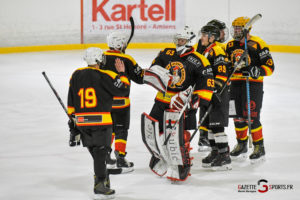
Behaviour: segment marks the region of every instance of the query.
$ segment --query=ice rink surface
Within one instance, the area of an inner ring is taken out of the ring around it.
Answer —
[[[93,175],[92,160],[87,150],[81,147],[69,148],[68,143],[69,133],[67,123],[68,119],[41,73],[45,71],[66,105],[68,82],[72,73],[76,68],[86,66],[82,59],[83,49],[72,51],[56,51],[10,54],[0,54],[0,113],[0,199],[7,200],[16,200],[20,199],[33,200],[79,200],[92,199],[93,193]],[[140,130],[140,117],[142,112],[150,112],[156,92],[153,88],[145,85],[138,85],[132,82],[131,95],[131,123],[127,147],[128,154],[127,159],[135,163],[135,169],[134,173],[111,176],[112,188],[116,190],[116,200],[210,200],[255,199],[299,199],[300,191],[300,72],[299,65],[300,54],[273,53],[275,71],[273,75],[264,79],[264,98],[261,118],[265,143],[267,161],[263,164],[251,165],[249,161],[241,162],[233,162],[233,170],[224,172],[214,172],[201,168],[201,160],[206,154],[197,152],[198,133],[192,142],[192,156],[194,157],[191,175],[185,183],[172,184],[165,178],[161,178],[152,173],[148,166],[150,155],[142,142]],[[126,52],[133,56],[142,68],[149,67],[159,50],[130,50]],[[294,190],[274,189],[263,194],[256,191],[263,188],[256,183],[261,179],[266,179],[270,189],[270,185],[292,185]],[[226,131],[229,136],[229,144],[232,149],[236,143],[233,124],[230,118],[230,124]],[[238,186],[256,187],[255,193],[238,192]]]

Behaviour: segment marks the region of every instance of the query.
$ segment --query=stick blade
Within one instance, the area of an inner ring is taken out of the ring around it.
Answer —
[[[249,29],[254,23],[262,18],[262,14],[257,14],[251,18],[249,22],[245,25],[244,29],[249,30]]]

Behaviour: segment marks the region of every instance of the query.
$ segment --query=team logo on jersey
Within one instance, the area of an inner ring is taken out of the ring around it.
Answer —
[[[272,66],[273,64],[273,60],[272,59],[268,59],[266,63],[268,64],[266,65]]]
[[[242,49],[238,49],[234,50],[230,57],[232,63],[238,62],[244,52],[244,50]],[[248,53],[247,57],[248,61],[248,65],[250,65],[251,61],[251,59]]]
[[[168,69],[172,75],[177,76],[175,77],[179,77],[177,82],[173,84],[170,86],[168,87],[173,88],[175,88],[181,86],[184,81],[186,77],[186,72],[184,66],[181,62],[176,61],[174,62],[170,62],[166,67],[166,69]]]

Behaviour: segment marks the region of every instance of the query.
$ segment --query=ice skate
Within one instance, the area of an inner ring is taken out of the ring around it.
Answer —
[[[211,164],[213,160],[217,157],[218,153],[218,150],[212,150],[209,154],[208,156],[203,159],[202,160],[202,167],[205,168],[211,168]]]
[[[259,163],[265,161],[265,150],[263,144],[257,144],[259,145],[254,145],[254,149],[252,154],[249,156],[251,164],[254,164]]]
[[[115,151],[116,161],[116,167],[123,170],[122,171],[121,173],[128,173],[134,171],[134,163],[132,162],[128,162],[125,158],[126,154],[125,152],[125,155],[121,154],[117,151]]]
[[[237,145],[236,144],[234,148],[230,153],[231,159],[234,160],[239,161],[243,161],[247,159],[247,153],[248,151],[247,142],[238,142]]]
[[[115,198],[115,190],[111,189],[110,188],[110,183],[109,178],[101,179],[97,179],[99,178],[95,177],[94,194],[94,199],[96,200],[107,199],[111,199]]]
[[[218,153],[215,159],[211,162],[211,166],[213,170],[218,171],[224,171],[231,170],[232,168],[231,163],[231,159],[229,153],[230,152],[225,152],[227,153]]]

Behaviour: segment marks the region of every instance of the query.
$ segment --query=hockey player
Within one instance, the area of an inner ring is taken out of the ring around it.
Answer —
[[[247,145],[248,138],[247,133],[248,128],[247,117],[247,106],[246,79],[243,75],[243,72],[247,72],[251,75],[249,79],[250,85],[250,92],[251,128],[251,135],[253,140],[254,148],[253,152],[249,157],[252,163],[265,158],[264,157],[265,153],[263,136],[262,131],[262,125],[260,119],[260,111],[262,106],[263,94],[263,84],[264,76],[269,76],[273,74],[274,68],[274,63],[267,44],[260,38],[256,36],[250,35],[250,29],[246,36],[247,40],[248,57],[246,59],[248,60],[249,66],[241,65],[231,79],[232,82],[231,87],[231,98],[233,98],[235,102],[235,107],[237,115],[234,119],[235,128],[237,139],[237,144],[230,154],[232,158],[242,157],[246,159],[245,154],[248,152]],[[226,51],[232,63],[235,63],[243,53],[245,48],[245,40],[243,32],[243,28],[250,19],[247,17],[237,17],[232,23],[231,33],[233,40],[227,42]]]
[[[227,40],[228,36],[228,28],[227,28],[225,23],[220,21],[216,19],[214,19],[207,23],[207,25],[211,25],[217,27],[219,30],[219,38],[215,38],[215,39],[214,43],[219,46],[225,51],[225,49],[226,45],[222,42],[224,42]],[[200,129],[200,135],[198,143],[199,149],[198,147],[198,151],[202,152],[203,151],[210,151],[211,149],[208,139],[208,131],[206,126],[201,126]],[[199,48],[202,46],[200,45],[196,44],[195,49]],[[206,50],[205,49],[205,46],[202,47],[203,48],[202,51]],[[201,29],[199,32],[199,35],[201,35]],[[196,51],[200,52],[200,48]],[[228,59],[226,56],[226,61],[227,63]],[[199,40],[198,44],[199,42],[199,44],[202,42]]]
[[[70,135],[70,146],[75,146],[79,144],[79,136],[81,136],[81,140],[84,147],[87,147],[93,158],[94,162],[95,183],[94,188],[95,199],[112,198],[115,192],[113,189],[110,189],[110,183],[106,167],[106,158],[110,150],[110,144],[112,133],[112,120],[110,112],[111,110],[113,99],[112,97],[118,95],[128,95],[130,84],[124,72],[125,70],[124,64],[121,60],[117,60],[115,65],[118,73],[112,71],[99,69],[102,61],[102,49],[91,47],[85,51],[84,59],[88,65],[87,67],[77,69],[72,75],[69,83],[68,102],[68,114],[73,117],[74,121],[69,121]]]
[[[186,25],[183,30],[174,35],[174,42],[177,48],[167,48],[161,51],[152,63],[152,67],[159,66],[168,70],[177,77],[176,82],[169,86],[165,92],[158,92],[156,96],[155,101],[149,116],[145,114],[142,115],[142,126],[143,140],[152,155],[149,166],[153,172],[162,177],[167,172],[167,178],[174,181],[185,181],[189,174],[191,165],[191,159],[189,155],[190,147],[189,141],[190,137],[188,130],[196,128],[196,121],[195,112],[190,115],[187,111],[180,119],[177,118],[181,115],[176,114],[177,123],[174,118],[169,120],[166,116],[182,109],[185,109],[185,105],[189,103],[189,99],[191,92],[200,99],[200,106],[208,106],[212,96],[214,85],[212,70],[208,61],[205,57],[195,51],[192,46],[195,38],[194,32]],[[171,131],[171,138],[166,145],[160,142],[161,138],[165,143],[168,136],[166,132],[167,129]],[[199,100],[190,106],[197,109]],[[179,150],[179,154],[175,156],[173,150]],[[169,154],[171,156],[166,158],[165,154]],[[146,118],[150,122],[143,121]],[[157,127],[158,131],[154,125],[158,123]],[[168,112],[168,108],[173,110]],[[177,128],[168,128],[175,126]],[[143,130],[143,123],[144,125],[144,133]],[[182,163],[180,164],[173,164],[175,163]],[[172,160],[173,157],[177,158]]]
[[[201,53],[208,59],[211,64],[214,76],[214,80],[215,88],[212,102],[213,106],[211,111],[204,122],[203,126],[200,127],[200,134],[206,133],[208,136],[209,142],[212,150],[208,156],[202,160],[202,167],[211,167],[217,170],[226,170],[231,169],[231,160],[229,154],[228,138],[224,131],[228,125],[229,91],[225,89],[220,97],[216,96],[220,92],[228,78],[228,72],[226,64],[226,56],[224,50],[217,43],[219,40],[220,35],[220,31],[218,27],[211,25],[206,25],[201,28],[200,33],[201,36],[198,43],[197,48],[197,52]],[[202,142],[206,142],[202,134],[199,141],[200,148],[204,146]],[[205,111],[200,110],[200,120],[205,112]]]
[[[125,96],[114,96],[113,101],[112,109],[111,113],[113,122],[113,132],[115,135],[115,145],[116,166],[122,169],[121,173],[130,172],[134,170],[134,162],[129,162],[125,159],[126,153],[127,155],[126,149],[128,133],[130,122],[130,104],[129,93]],[[104,65],[103,69],[108,69],[117,72],[116,68],[114,66],[114,62],[117,57],[124,62],[125,66],[125,72],[130,82],[132,79],[135,83],[142,84],[143,82],[143,77],[144,71],[130,55],[124,53],[127,46],[128,36],[122,31],[116,31],[111,33],[107,37],[107,43],[109,47],[109,50],[105,51],[103,55],[104,57]],[[108,164],[114,164],[115,160],[109,159]]]
[[[227,28],[225,23],[219,20],[215,19],[207,23],[207,25],[212,25],[217,27],[220,31],[220,35],[219,39],[217,39],[215,43],[218,45],[220,45],[223,49],[225,52],[226,44],[224,42],[228,39],[229,35],[229,33],[228,28]]]

